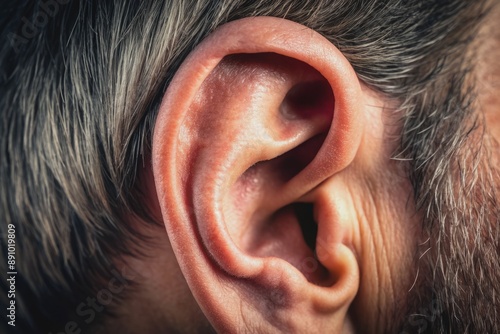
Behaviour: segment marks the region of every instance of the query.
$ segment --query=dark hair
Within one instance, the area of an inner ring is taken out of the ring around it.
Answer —
[[[116,257],[139,252],[134,245],[140,238],[131,226],[123,223],[124,213],[131,213],[150,221],[136,184],[138,171],[149,157],[151,136],[160,101],[169,82],[186,55],[208,34],[223,23],[245,17],[267,15],[296,21],[323,34],[344,53],[363,82],[399,104],[398,112],[403,124],[400,149],[394,157],[407,161],[418,207],[429,215],[427,221],[446,229],[447,214],[440,205],[455,198],[453,183],[457,171],[455,164],[474,125],[468,74],[470,67],[466,52],[485,10],[484,1],[452,0],[388,1],[368,0],[349,1],[339,0],[226,1],[196,0],[151,2],[135,1],[49,1],[10,1],[1,12],[0,83],[0,193],[2,225],[1,256],[5,260],[7,251],[7,224],[14,224],[16,233],[17,275],[18,324],[26,331],[48,330],[68,321],[78,304],[108,280]],[[452,309],[439,328],[465,330],[467,324],[450,325],[468,312],[463,309]],[[445,303],[459,304],[457,295],[447,290],[441,297]],[[478,315],[466,315],[475,323],[479,323]],[[1,306],[6,306],[7,297],[1,294]],[[0,270],[7,271],[3,260]],[[1,289],[8,291],[3,280]]]

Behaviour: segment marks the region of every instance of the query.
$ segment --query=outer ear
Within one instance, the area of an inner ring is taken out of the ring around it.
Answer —
[[[153,171],[164,222],[179,264],[196,299],[215,328],[221,332],[337,332],[343,328],[348,308],[357,291],[359,276],[356,259],[348,244],[349,223],[336,221],[341,204],[326,205],[320,195],[311,203],[305,203],[306,195],[350,164],[357,152],[362,134],[362,119],[359,115],[361,95],[360,83],[349,63],[331,43],[310,29],[283,19],[261,17],[244,19],[223,25],[199,45],[184,62],[167,89],[156,123],[153,142]]]

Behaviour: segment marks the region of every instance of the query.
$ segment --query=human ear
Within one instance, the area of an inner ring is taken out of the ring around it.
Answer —
[[[259,17],[234,21],[219,28],[192,51],[175,75],[165,94],[155,125],[153,141],[153,173],[164,223],[177,259],[193,294],[211,323],[219,332],[338,332],[345,328],[348,308],[356,294],[359,283],[358,262],[349,244],[350,224],[341,219],[342,204],[328,205],[322,196],[308,196],[320,185],[349,166],[358,151],[363,130],[363,122],[360,116],[361,88],[351,65],[329,41],[310,29],[283,19]]]

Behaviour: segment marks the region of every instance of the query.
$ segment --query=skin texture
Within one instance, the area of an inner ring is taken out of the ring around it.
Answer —
[[[500,100],[498,93],[500,86],[500,65],[497,60],[500,58],[500,34],[497,23],[500,18],[500,11],[497,5],[483,25],[478,39],[482,42],[477,45],[480,51],[476,70],[478,81],[479,104],[478,109],[483,111],[486,121],[488,133],[498,142],[500,141],[500,114],[498,111],[498,107]]]
[[[0,332],[39,333],[69,332],[75,323],[85,332],[123,333],[228,332],[499,333],[500,199],[498,93],[498,14],[483,0],[380,1],[290,0],[273,1],[199,0],[157,2],[28,0],[7,3],[0,18],[1,109],[0,135],[0,211],[4,221],[0,252],[7,252],[8,230],[15,226],[19,276],[16,285],[16,329],[0,321]],[[6,309],[8,285],[3,281],[0,303]],[[261,18],[238,21],[253,15]]]
[[[382,331],[390,320],[379,315],[390,315],[412,283],[411,252],[415,247],[415,238],[418,216],[411,204],[411,188],[404,174],[404,165],[389,159],[397,143],[392,139],[399,128],[395,119],[390,119],[385,111],[393,105],[359,83],[349,64],[333,45],[314,32],[292,22],[271,18],[256,18],[237,21],[219,29],[193,51],[178,71],[165,95],[155,128],[152,171],[146,167],[142,174],[151,209],[166,228],[166,232],[152,228],[141,231],[153,239],[142,259],[123,259],[126,265],[148,281],[148,285],[136,291],[137,303],[116,310],[126,322],[109,320],[105,330],[177,331],[190,332],[206,331],[207,321],[196,307],[197,303],[212,326],[219,332],[325,332]],[[292,207],[298,203],[307,203],[313,209],[304,224],[317,224],[317,234],[311,248],[307,246]]]

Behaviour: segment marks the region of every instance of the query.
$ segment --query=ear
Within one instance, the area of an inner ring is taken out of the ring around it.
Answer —
[[[179,264],[194,295],[207,317],[219,332],[294,332],[339,331],[346,325],[348,308],[356,294],[359,283],[358,264],[349,244],[350,223],[342,219],[342,203],[320,194],[311,196],[326,181],[346,168],[356,156],[363,130],[360,108],[361,91],[358,79],[347,60],[329,41],[310,29],[283,19],[260,17],[231,22],[218,29],[199,45],[182,64],[167,90],[156,122],[153,141],[153,171],[164,222]]]

